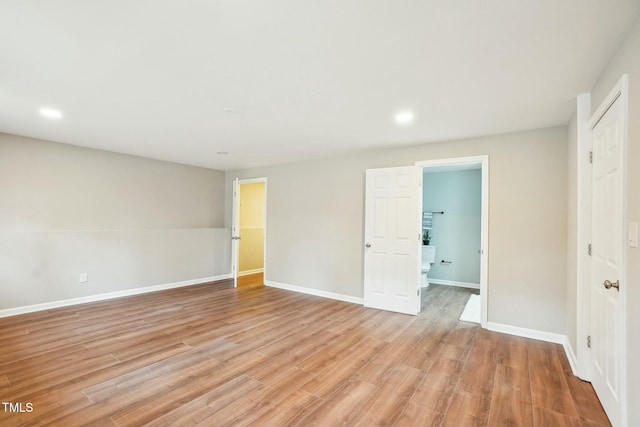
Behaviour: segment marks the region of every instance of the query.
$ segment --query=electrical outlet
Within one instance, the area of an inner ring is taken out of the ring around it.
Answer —
[[[88,274],[86,273],[81,273],[80,275],[79,282],[82,283],[87,283],[88,281]]]

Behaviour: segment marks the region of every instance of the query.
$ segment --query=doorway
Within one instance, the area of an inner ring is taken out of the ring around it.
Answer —
[[[480,294],[480,326],[487,328],[488,245],[489,171],[489,160],[486,156],[467,157],[415,162],[415,166],[369,169],[365,171],[364,253],[363,304],[369,307],[409,314],[419,314],[421,310],[421,254],[423,233],[422,178],[421,174],[424,168],[435,167],[479,167],[481,172],[481,215],[480,246],[473,250],[479,250],[480,274],[479,290]]]
[[[423,176],[421,191],[423,251],[436,253],[431,255],[433,259],[427,259],[421,263],[421,305],[423,309],[431,304],[430,295],[435,293],[442,294],[443,288],[470,295],[459,319],[470,322],[478,323],[485,328],[487,324],[488,206],[488,156],[480,156],[417,162],[417,166],[421,167]]]
[[[233,233],[232,239],[233,245],[233,266],[234,286],[239,287],[252,287],[264,285],[264,280],[266,253],[266,201],[267,181],[265,177],[256,179],[238,180],[234,183],[234,200]]]

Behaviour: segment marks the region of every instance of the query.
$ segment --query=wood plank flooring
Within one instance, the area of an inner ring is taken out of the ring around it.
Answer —
[[[249,287],[264,286],[263,273],[255,273],[253,274],[243,276],[239,276],[238,279],[237,284],[239,288]]]
[[[491,332],[458,320],[470,290],[432,285],[425,294],[425,311],[416,317],[369,309],[362,306],[265,287],[229,288],[229,282],[220,282],[0,319],[0,400],[20,405],[25,412],[12,412],[0,406],[0,426],[330,426],[595,426],[610,425],[590,385],[572,376],[561,346]],[[26,413],[27,403],[31,403],[33,410]]]

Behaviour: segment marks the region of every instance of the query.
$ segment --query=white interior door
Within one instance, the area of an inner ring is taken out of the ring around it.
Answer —
[[[421,175],[420,168],[413,166],[380,169],[371,169],[366,171],[365,220],[364,277],[364,306],[415,315],[420,312],[420,220],[421,212],[419,191],[421,184]]]
[[[232,265],[231,272],[234,282],[234,287],[237,287],[238,275],[239,251],[239,242],[240,238],[239,223],[239,202],[240,192],[239,180],[237,177],[233,182],[233,194],[232,217],[232,223],[231,238],[232,246],[231,251]]]
[[[593,129],[592,262],[591,297],[591,379],[595,390],[613,426],[621,426],[621,395],[624,378],[622,374],[624,366],[623,339],[624,327],[622,296],[620,289],[625,272],[624,257],[624,197],[623,193],[624,155],[624,121],[622,101],[619,97],[605,113]]]

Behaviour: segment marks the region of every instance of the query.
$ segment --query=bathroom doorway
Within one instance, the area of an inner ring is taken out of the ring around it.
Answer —
[[[488,156],[480,156],[417,162],[416,165],[422,167],[422,227],[421,232],[423,239],[421,271],[421,284],[422,310],[440,301],[447,301],[441,295],[449,293],[464,294],[466,303],[461,312],[460,320],[477,323],[486,328],[487,320],[488,212]]]
[[[239,180],[234,186],[234,207],[233,244],[234,258],[233,267],[234,280],[236,287],[248,287],[263,286],[266,255],[265,251],[266,245],[266,178]]]

